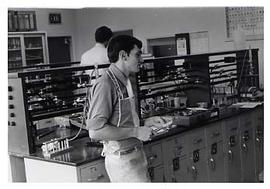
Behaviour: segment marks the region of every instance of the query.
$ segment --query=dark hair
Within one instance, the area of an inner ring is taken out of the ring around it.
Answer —
[[[129,55],[130,52],[134,47],[135,44],[138,48],[142,48],[142,42],[136,38],[131,36],[125,35],[120,35],[115,37],[114,37],[110,40],[107,48],[107,52],[109,60],[112,63],[114,63],[118,61],[119,53],[122,49],[123,50]]]
[[[103,43],[109,41],[110,39],[113,35],[113,33],[110,28],[109,28],[105,26],[101,26],[103,27],[99,27],[96,31],[95,34],[95,38],[96,42]]]

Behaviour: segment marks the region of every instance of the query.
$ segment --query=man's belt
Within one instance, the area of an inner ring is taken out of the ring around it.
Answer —
[[[121,155],[125,155],[130,153],[134,151],[138,151],[142,149],[142,146],[134,146],[134,147],[124,150],[120,150],[113,153],[113,154],[121,156]]]

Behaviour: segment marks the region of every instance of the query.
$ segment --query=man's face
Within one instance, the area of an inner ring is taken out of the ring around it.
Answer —
[[[143,63],[141,62],[143,61],[141,57],[142,51],[135,45],[133,49],[132,49],[127,57],[127,67],[129,71],[135,73],[139,71],[139,63]]]

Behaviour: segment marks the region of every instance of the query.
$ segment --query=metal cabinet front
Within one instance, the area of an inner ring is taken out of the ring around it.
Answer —
[[[104,161],[93,164],[91,163],[87,165],[80,167],[79,170],[80,177],[79,181],[82,182],[110,182],[109,178],[105,169]]]
[[[225,181],[224,168],[224,159],[223,146],[222,131],[221,122],[217,122],[213,124],[212,124],[205,129],[206,139],[206,145],[207,161],[207,165],[208,181],[211,182],[223,182]]]
[[[148,171],[150,178],[152,182],[164,182],[164,171],[162,165],[163,167],[162,150],[162,146],[160,142],[157,143],[149,144],[143,147],[147,158],[148,164]]]
[[[204,133],[204,129],[196,129],[198,130],[193,130],[188,133],[186,137],[187,137],[188,149],[188,165],[187,169],[188,181],[193,182],[205,182],[208,180],[206,170],[207,170],[206,157],[206,142]]]
[[[252,116],[252,112],[248,112],[239,116],[240,131],[241,151],[240,156],[241,154],[241,177],[242,175],[241,181],[244,182],[254,182],[255,180],[255,163],[254,144],[254,132]]]
[[[145,153],[147,158],[148,164],[150,167],[155,167],[162,164],[163,163],[162,158],[162,149],[160,141],[159,143],[150,144],[145,146],[144,149]]]
[[[226,119],[222,122],[223,138],[223,145],[224,153],[225,159],[224,157],[225,177],[227,182],[240,182],[241,180],[241,171],[240,150],[240,142],[239,140],[240,136],[239,125],[238,117],[234,117]]]
[[[185,133],[182,134],[177,136],[169,139],[165,141],[162,143],[163,147],[164,170],[165,176],[165,181],[168,182],[186,182],[188,181],[187,168],[187,154],[188,146],[186,141],[186,137]]]
[[[152,182],[164,182],[164,171],[163,166],[160,166],[156,167],[149,167],[148,170],[151,181]]]
[[[263,150],[264,142],[264,134],[263,112],[263,108],[257,108],[253,113],[252,117],[253,122],[254,132],[253,134],[255,138],[255,145],[254,143],[255,149],[255,173],[256,181],[259,181],[259,174],[262,173],[264,165],[264,148]]]

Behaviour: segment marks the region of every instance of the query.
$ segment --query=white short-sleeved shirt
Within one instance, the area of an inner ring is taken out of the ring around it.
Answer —
[[[81,58],[81,64],[82,66],[89,65],[96,65],[105,64],[109,64],[109,60],[107,54],[107,50],[104,45],[100,43],[96,43],[94,47],[84,53]],[[92,72],[90,71],[86,71],[86,73],[90,74]]]

